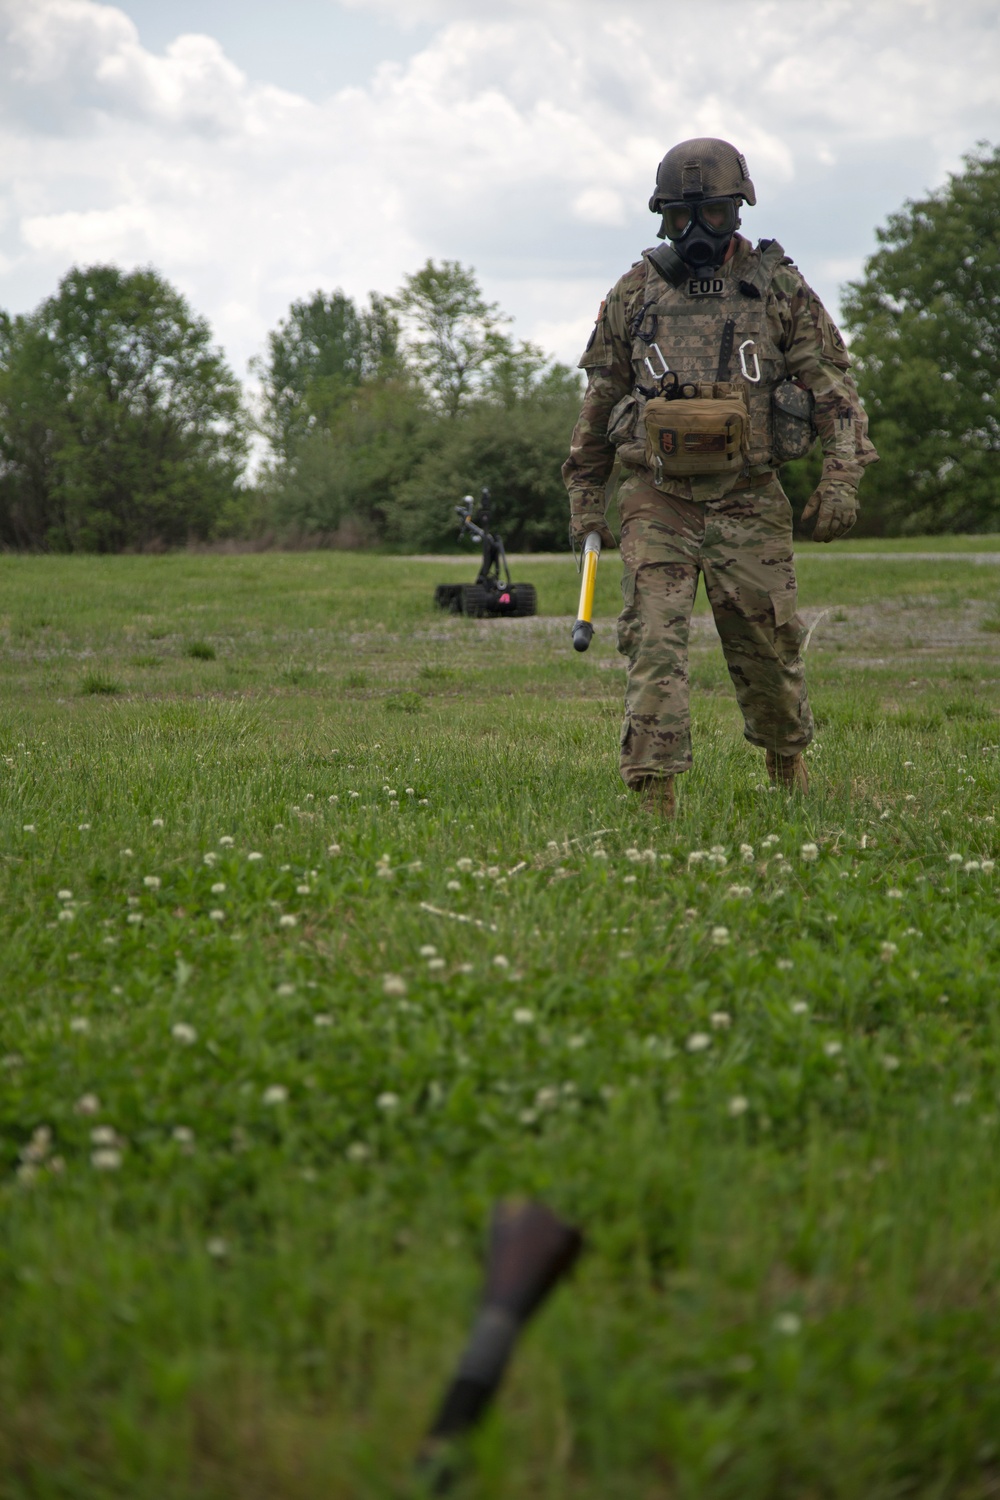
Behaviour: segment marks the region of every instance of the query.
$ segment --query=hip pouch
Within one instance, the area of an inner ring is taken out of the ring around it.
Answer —
[[[749,457],[749,413],[741,396],[725,396],[714,398],[653,398],[646,405],[644,415],[646,434],[646,463],[657,478],[667,475],[679,477],[741,473]]]

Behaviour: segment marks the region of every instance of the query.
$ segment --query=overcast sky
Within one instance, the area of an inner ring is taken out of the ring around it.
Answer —
[[[841,281],[859,271],[878,224],[907,198],[940,184],[977,140],[1000,141],[1000,6],[987,0],[594,0],[282,0],[0,0],[0,305],[17,312],[38,303],[72,264],[156,265],[206,315],[239,374],[291,301],[318,288],[391,291],[429,256],[471,263],[489,295],[516,317],[515,332],[574,362],[607,288],[656,237],[647,205],[659,157],[679,139],[718,133],[745,151],[759,203],[743,217],[748,235],[778,237],[834,311]]]

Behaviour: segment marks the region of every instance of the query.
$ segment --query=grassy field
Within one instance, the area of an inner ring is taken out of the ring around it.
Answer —
[[[429,601],[445,565],[339,554],[87,559],[0,557],[0,912],[0,1495],[5,1500],[357,1500],[406,1495],[411,1462],[473,1308],[488,1207],[500,1193],[537,1193],[585,1229],[589,1252],[527,1337],[458,1494],[483,1500],[890,1500],[1000,1495],[1000,871],[995,870],[1000,741],[1000,571],[965,559],[875,562],[803,548],[800,579],[817,734],[805,803],[767,790],[760,753],[747,747],[702,599],[691,652],[697,767],[683,782],[677,824],[658,826],[624,795],[615,770],[623,671],[613,649],[618,559],[602,562],[597,639],[582,659],[568,647],[577,583],[570,561],[518,561],[541,595],[538,620],[482,623],[436,615]]]

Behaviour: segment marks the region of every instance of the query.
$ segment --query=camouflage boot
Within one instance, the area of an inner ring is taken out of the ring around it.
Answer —
[[[789,756],[783,756],[771,750],[766,750],[766,768],[771,783],[789,790],[797,790],[804,794],[808,791],[808,777],[803,755],[799,753]]]
[[[665,777],[648,777],[638,789],[641,795],[643,810],[665,819],[673,819],[676,811],[674,776]]]

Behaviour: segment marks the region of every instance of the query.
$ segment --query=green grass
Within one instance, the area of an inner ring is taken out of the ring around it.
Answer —
[[[1000,1090],[1000,875],[996,872],[1000,678],[993,636],[997,573],[961,560],[868,563],[805,554],[800,565],[801,605],[817,622],[807,661],[819,729],[806,802],[766,790],[760,754],[747,747],[702,600],[692,644],[696,769],[683,780],[677,824],[657,826],[623,792],[615,771],[622,677],[613,646],[619,563],[602,560],[596,641],[584,658],[568,642],[578,583],[570,562],[516,560],[552,621],[469,621],[433,611],[433,585],[457,566],[332,554],[83,559],[0,557],[0,910],[0,1308],[0,1497],[292,1500],[399,1496],[472,1309],[488,1206],[502,1192],[539,1193],[586,1230],[589,1252],[525,1340],[458,1495],[486,1500],[770,1500],[993,1496],[1000,1484],[998,1318]],[[190,641],[214,641],[215,658],[192,659]]]

